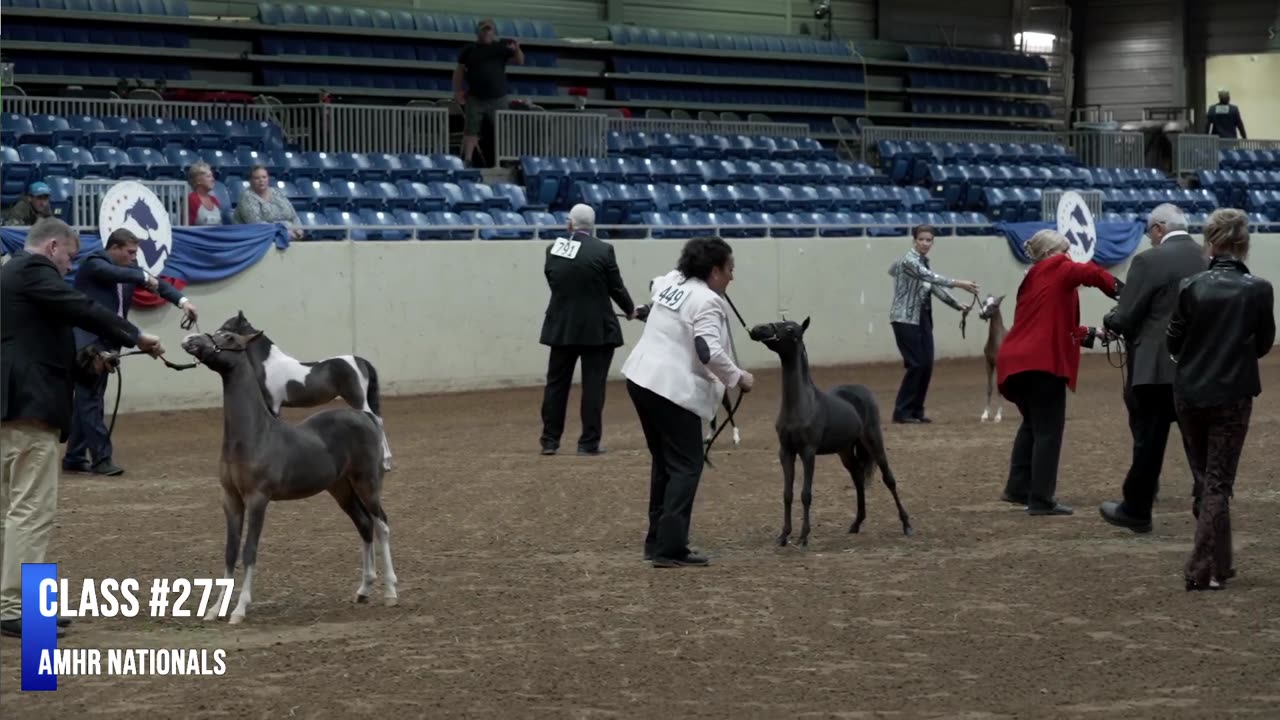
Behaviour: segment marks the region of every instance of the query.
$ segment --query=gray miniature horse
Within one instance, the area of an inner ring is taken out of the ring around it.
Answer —
[[[220,330],[213,334],[192,334],[183,339],[182,348],[223,378],[224,428],[220,472],[226,528],[225,578],[233,578],[246,512],[249,528],[243,544],[244,581],[229,623],[242,623],[251,598],[258,546],[268,502],[304,499],[327,490],[353,521],[362,539],[362,580],[356,592],[356,602],[366,603],[377,575],[373,543],[376,537],[383,557],[385,602],[389,606],[397,604],[397,580],[392,563],[388,520],[380,499],[384,472],[381,462],[381,430],[370,414],[347,408],[323,410],[294,426],[272,413],[259,387],[260,368],[253,359],[252,346],[265,341],[260,334],[245,336]],[[210,608],[205,620],[214,621],[229,592],[224,588],[216,604]]]
[[[988,295],[984,301],[978,317],[988,322],[988,338],[984,349],[987,377],[986,404],[981,419],[982,423],[991,420],[998,423],[1002,420],[1002,400],[998,393],[994,393],[995,385],[996,361],[1000,347],[1007,333],[1003,320],[1000,305],[1006,295],[994,296]],[[993,396],[996,403],[995,415],[991,415]]]
[[[385,436],[385,428],[381,414],[378,376],[375,367],[365,358],[352,355],[341,355],[317,361],[298,361],[264,335],[250,351],[262,369],[261,386],[274,414],[279,415],[281,407],[308,408],[324,404],[340,397],[353,408],[370,414],[382,429],[383,467],[388,470],[392,468],[390,448]],[[245,336],[262,335],[241,312],[224,322],[220,330]]]
[[[810,512],[815,459],[817,455],[837,454],[852,477],[857,497],[856,515],[848,533],[858,533],[865,518],[865,484],[875,465],[880,468],[883,481],[890,491],[897,507],[904,534],[913,535],[913,528],[898,495],[895,478],[888,463],[877,404],[871,391],[863,385],[851,384],[840,385],[827,392],[820,391],[812,380],[802,335],[810,325],[807,317],[802,324],[786,321],[757,325],[749,331],[751,339],[762,343],[780,357],[783,377],[782,404],[775,426],[780,444],[779,454],[784,476],[784,524],[777,543],[785,547],[791,532],[791,517],[796,455],[800,457],[804,472],[802,499],[804,515],[799,544],[806,546],[810,532]]]

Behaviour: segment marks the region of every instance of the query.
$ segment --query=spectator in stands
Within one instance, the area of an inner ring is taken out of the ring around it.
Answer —
[[[933,245],[935,233],[933,226],[923,225],[915,228],[913,248],[890,267],[889,274],[895,278],[893,303],[890,312],[890,318],[899,350],[906,368],[896,400],[892,420],[896,423],[927,423],[932,421],[924,414],[924,405],[931,377],[934,360],[932,301],[934,295],[958,311],[966,310],[944,288],[955,287],[977,293],[978,285],[970,281],[955,280],[930,271],[927,255]]]
[[[41,181],[37,181],[30,184],[26,195],[12,206],[5,216],[4,225],[29,226],[33,225],[40,219],[54,216],[50,201],[51,189],[48,184]]]
[[[483,121],[486,117],[493,123],[496,111],[508,106],[505,67],[510,60],[521,66],[524,62],[524,55],[518,41],[513,39],[497,42],[496,25],[492,18],[479,21],[476,30],[478,42],[468,44],[461,49],[453,76],[453,90],[456,101],[463,107],[465,122],[462,158],[469,165],[478,143]],[[463,91],[463,79],[465,78],[467,90]]]
[[[289,228],[291,240],[298,240],[302,238],[301,222],[294,207],[288,198],[270,186],[269,172],[262,164],[251,168],[249,179],[250,185],[249,192],[242,193],[237,202],[234,218],[237,223],[243,224],[266,223],[285,223]]]
[[[1224,87],[1218,92],[1219,102],[1209,107],[1206,114],[1206,132],[1221,138],[1233,139],[1237,138],[1237,131],[1241,139],[1248,139],[1238,106],[1231,105],[1229,91]]]
[[[1258,359],[1267,354],[1275,341],[1274,292],[1271,283],[1252,274],[1245,264],[1250,244],[1247,214],[1237,209],[1219,209],[1210,216],[1203,232],[1211,259],[1207,269],[1182,281],[1167,333],[1168,350],[1177,362],[1173,390],[1180,426],[1185,435],[1184,445],[1194,478],[1194,513],[1197,521],[1193,550],[1183,572],[1187,590],[1220,589],[1234,574],[1229,509],[1240,455],[1248,432],[1253,400],[1261,391]]]
[[[222,219],[220,203],[212,193],[214,182],[213,174],[210,166],[204,162],[196,162],[188,168],[187,177],[189,184],[193,189],[188,198],[188,224],[193,225],[222,225]]]
[[[1080,325],[1079,286],[1097,287],[1114,300],[1119,295],[1120,281],[1094,263],[1077,263],[1067,254],[1070,244],[1057,230],[1040,230],[1025,243],[1024,251],[1033,263],[1016,292],[1015,321],[1000,348],[996,360],[997,384],[1001,395],[1016,405],[1023,419],[1015,437],[1006,488],[1000,500],[1026,506],[1029,515],[1073,515],[1073,509],[1056,501],[1056,482],[1065,421],[1066,389],[1075,390],[1082,346],[1092,347],[1100,331]]]

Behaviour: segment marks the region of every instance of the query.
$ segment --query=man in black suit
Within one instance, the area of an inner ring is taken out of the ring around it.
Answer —
[[[1229,91],[1224,88],[1219,90],[1219,102],[1209,107],[1206,113],[1206,134],[1215,135],[1221,138],[1230,139],[1240,138],[1247,139],[1247,135],[1239,108],[1231,103]]]
[[[615,349],[623,344],[621,327],[610,303],[611,297],[631,320],[637,310],[621,278],[613,246],[593,236],[595,213],[591,207],[579,203],[570,210],[569,238],[556,240],[547,248],[544,271],[551,293],[539,342],[550,347],[547,381],[541,410],[543,425],[541,444],[543,456],[557,453],[564,424],[569,392],[577,359],[582,361],[581,435],[578,441],[578,454],[601,455],[602,420],[607,377]]]
[[[103,250],[88,254],[81,260],[74,286],[106,309],[127,320],[135,286],[145,287],[181,309],[187,317],[194,320],[198,315],[195,305],[167,282],[153,277],[136,265],[139,240],[130,230],[121,228],[113,232],[107,239]],[[112,448],[104,417],[108,376],[103,374],[91,379],[89,384],[77,383],[71,432],[63,467],[65,471],[115,476],[125,472],[112,461]],[[117,351],[121,346],[110,337],[101,337],[87,330],[76,329],[75,336],[78,349],[90,346],[99,351]]]
[[[72,327],[86,328],[122,346],[137,346],[156,356],[164,352],[157,338],[142,332],[70,286],[64,279],[79,248],[78,234],[63,221],[46,217],[30,227],[24,250],[16,253],[0,270],[0,451],[0,497],[4,497],[2,535],[0,545],[0,634],[21,636],[21,564],[44,562],[56,511],[58,472],[58,445],[67,439],[70,428],[74,377],[107,370],[100,355],[90,368],[78,362]]]
[[[1185,215],[1175,205],[1165,204],[1154,209],[1148,218],[1147,233],[1154,247],[1133,257],[1117,306],[1104,318],[1104,327],[1124,337],[1128,350],[1128,377],[1124,395],[1134,442],[1131,466],[1124,481],[1122,502],[1104,502],[1100,508],[1101,516],[1109,523],[1138,532],[1149,532],[1152,528],[1152,508],[1157,492],[1170,426],[1177,421],[1172,388],[1176,368],[1167,348],[1166,331],[1176,304],[1180,281],[1205,269],[1208,262],[1202,248],[1188,233]]]

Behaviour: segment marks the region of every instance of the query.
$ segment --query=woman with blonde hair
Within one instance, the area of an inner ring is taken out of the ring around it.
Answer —
[[[1193,551],[1183,571],[1187,590],[1221,589],[1234,573],[1229,507],[1239,460],[1249,426],[1253,398],[1261,393],[1258,359],[1270,352],[1276,336],[1273,285],[1251,273],[1245,263],[1250,243],[1247,214],[1237,209],[1219,209],[1208,218],[1204,233],[1210,258],[1209,268],[1181,282],[1177,303],[1167,330],[1168,349],[1177,363],[1173,389],[1175,405],[1194,482],[1193,512],[1197,521]]]
[[[1075,263],[1067,253],[1070,244],[1062,234],[1048,229],[1037,232],[1023,247],[1033,263],[1017,291],[1014,322],[999,351],[996,363],[998,389],[1002,395],[1016,406],[1023,417],[1012,448],[1009,476],[1001,500],[1025,506],[1030,515],[1071,515],[1074,510],[1056,501],[1056,482],[1065,422],[1066,389],[1075,391],[1081,346],[1092,347],[1099,330],[1081,326],[1078,288],[1083,285],[1100,289],[1112,298],[1117,297],[1122,283],[1095,263]]]
[[[210,164],[203,162],[198,162],[193,164],[188,168],[187,175],[188,182],[192,189],[188,196],[188,225],[222,225],[222,220],[220,204],[217,199],[212,193],[214,186],[214,179]]]

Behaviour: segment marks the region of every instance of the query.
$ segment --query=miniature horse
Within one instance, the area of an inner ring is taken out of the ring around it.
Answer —
[[[870,390],[863,385],[845,384],[823,393],[812,381],[803,336],[810,324],[807,317],[802,324],[786,321],[757,325],[749,331],[750,338],[761,343],[780,356],[783,377],[782,404],[775,426],[780,444],[779,454],[784,476],[784,524],[777,543],[785,547],[791,532],[791,517],[796,455],[800,456],[804,472],[802,496],[804,515],[799,544],[806,546],[810,532],[810,512],[815,459],[817,455],[837,454],[851,475],[857,496],[856,515],[848,533],[858,533],[865,518],[865,484],[875,465],[880,468],[883,481],[890,491],[897,507],[904,534],[913,535],[913,528],[898,495],[895,478],[888,463],[877,404]]]
[[[1002,398],[994,391],[996,368],[996,361],[1000,347],[1007,333],[1003,320],[1000,305],[1005,296],[994,297],[988,294],[984,302],[978,317],[988,322],[988,338],[984,349],[987,377],[986,404],[981,419],[982,423],[992,419],[998,423],[1002,418]],[[996,402],[996,410],[993,418],[991,414],[993,396]]]
[[[303,499],[327,490],[354,523],[362,539],[362,580],[356,592],[356,602],[366,603],[377,575],[374,548],[375,537],[380,547],[385,574],[384,595],[387,606],[398,604],[397,579],[392,564],[388,520],[381,501],[383,474],[380,446],[382,432],[371,414],[343,407],[321,411],[294,426],[272,413],[262,392],[253,346],[266,342],[260,333],[248,337],[219,330],[213,334],[192,334],[183,339],[182,348],[223,378],[224,428],[220,472],[226,528],[225,578],[233,578],[246,512],[249,524],[243,547],[244,579],[236,605],[230,617],[230,624],[243,622],[251,597],[259,541],[269,502]],[[227,601],[228,588],[224,588],[216,604],[210,608],[205,619],[213,622]]]
[[[378,376],[375,367],[365,358],[352,355],[337,356],[318,361],[301,362],[286,354],[265,335],[250,351],[263,371],[261,379],[262,390],[274,414],[279,415],[281,407],[309,408],[324,404],[340,396],[353,408],[371,414],[382,430],[383,467],[388,470],[392,468],[390,448],[385,436],[385,427],[381,415]],[[245,336],[260,335],[240,311],[237,316],[224,322],[220,330]]]

